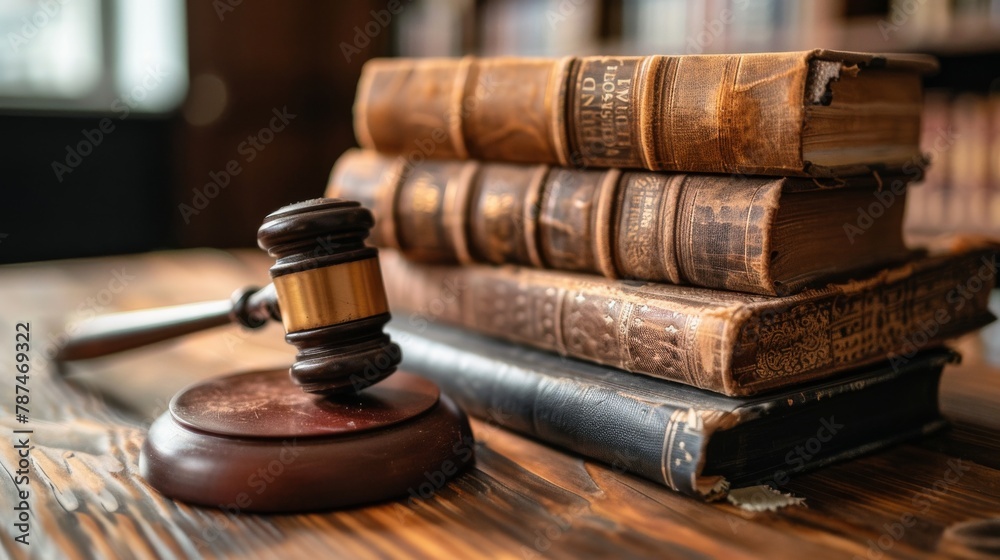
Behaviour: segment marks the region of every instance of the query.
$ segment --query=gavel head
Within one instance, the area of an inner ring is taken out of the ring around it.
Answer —
[[[297,359],[290,370],[291,377],[305,392],[326,394],[347,393],[358,391],[387,377],[395,370],[401,358],[401,350],[382,330],[390,317],[376,250],[363,244],[374,222],[371,213],[356,202],[339,199],[315,199],[283,207],[268,215],[258,232],[258,244],[277,260],[270,270],[286,335],[286,340],[298,349]]]

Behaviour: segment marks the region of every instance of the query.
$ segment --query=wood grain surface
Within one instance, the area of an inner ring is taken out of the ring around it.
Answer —
[[[119,355],[70,365],[65,379],[46,358],[60,343],[65,320],[94,313],[223,298],[240,285],[265,282],[269,258],[258,252],[191,251],[0,267],[0,365],[0,428],[7,434],[0,443],[0,548],[0,558],[181,558],[226,557],[271,558],[327,557],[528,558],[630,557],[731,558],[924,558],[974,554],[960,542],[942,535],[962,522],[1000,517],[1000,367],[1000,332],[995,327],[959,341],[966,362],[945,371],[941,407],[957,425],[942,435],[795,478],[785,490],[805,499],[806,507],[787,507],[776,512],[750,513],[727,503],[703,504],[650,483],[510,433],[502,428],[502,420],[475,422],[477,466],[445,486],[407,500],[347,511],[301,515],[248,515],[190,506],[163,498],[138,476],[137,457],[147,427],[179,388],[218,374],[286,365],[295,356],[276,325],[249,334],[231,326]],[[13,473],[18,469],[12,429],[33,429],[30,457],[31,529],[28,547],[15,542]],[[31,323],[30,423],[14,421],[14,329],[17,322]]]

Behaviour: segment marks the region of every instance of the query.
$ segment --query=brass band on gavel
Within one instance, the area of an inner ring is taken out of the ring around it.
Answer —
[[[278,276],[273,279],[279,302],[282,319],[286,332],[290,333],[339,324],[389,312],[377,257],[360,260]]]

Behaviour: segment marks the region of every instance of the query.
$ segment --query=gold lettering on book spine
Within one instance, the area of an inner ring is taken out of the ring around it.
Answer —
[[[580,60],[576,67],[576,75],[571,78],[569,109],[571,115],[570,124],[570,140],[574,152],[579,155],[579,163],[589,166],[608,167],[640,167],[644,165],[639,146],[639,134],[638,119],[634,118],[633,93],[633,83],[642,57],[587,57]]]

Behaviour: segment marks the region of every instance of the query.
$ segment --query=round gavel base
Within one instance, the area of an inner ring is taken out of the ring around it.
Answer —
[[[197,384],[176,395],[165,413],[152,424],[140,456],[140,473],[150,485],[169,497],[186,502],[225,509],[230,512],[296,512],[341,508],[413,495],[427,495],[473,462],[473,441],[467,417],[429,381],[401,371],[358,394],[333,398],[305,393],[289,379],[287,369],[238,374]]]

